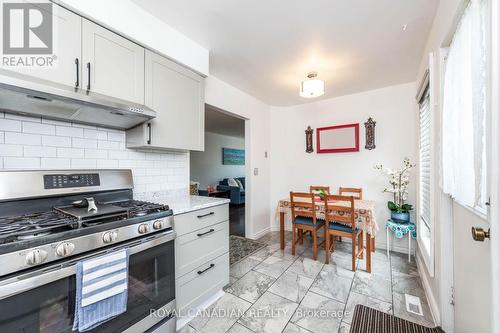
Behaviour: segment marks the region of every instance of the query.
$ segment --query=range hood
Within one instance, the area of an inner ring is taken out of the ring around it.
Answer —
[[[136,104],[122,100],[79,89],[65,87],[52,84],[47,84],[40,81],[19,79],[4,75],[0,75],[0,111],[24,115],[41,116],[45,118],[119,129],[126,129],[131,128],[155,117],[157,113],[144,105]]]

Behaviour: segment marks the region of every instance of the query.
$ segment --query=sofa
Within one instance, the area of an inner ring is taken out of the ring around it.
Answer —
[[[240,204],[244,204],[245,202],[245,177],[238,177],[237,179],[242,183],[243,187],[243,188],[238,187],[240,186],[229,186],[228,183],[228,179],[226,178],[221,181],[219,181],[219,185],[217,186],[217,190],[222,191],[229,191],[230,193],[230,203],[239,205]]]

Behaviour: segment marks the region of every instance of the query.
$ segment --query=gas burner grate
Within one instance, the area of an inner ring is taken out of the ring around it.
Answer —
[[[167,205],[158,204],[149,202],[134,200],[126,200],[128,201],[114,202],[113,205],[122,207],[127,208],[129,212],[129,216],[132,217],[144,216],[149,214],[167,211],[170,209]]]
[[[76,219],[64,215],[53,211],[48,212],[36,213],[17,216],[0,218],[0,244],[28,239],[49,234],[58,231],[55,229],[71,229],[79,227]]]

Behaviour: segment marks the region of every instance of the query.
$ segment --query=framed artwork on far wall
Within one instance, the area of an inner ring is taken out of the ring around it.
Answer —
[[[331,153],[354,152],[359,152],[359,123],[353,124],[339,125],[320,128],[316,129],[317,139],[317,153]]]
[[[223,162],[222,160],[223,165],[245,165],[245,150],[241,149],[226,148],[222,148]]]

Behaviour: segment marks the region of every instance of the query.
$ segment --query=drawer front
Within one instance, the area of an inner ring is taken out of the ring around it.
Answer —
[[[208,227],[221,222],[229,220],[229,205],[227,204],[217,206],[178,215],[175,216],[174,221],[174,228],[178,236],[182,236],[182,235],[196,231],[200,229]]]
[[[220,290],[229,283],[229,254],[227,253],[198,267],[194,270],[176,280],[176,301],[178,310],[183,312],[197,307]]]
[[[200,229],[196,231],[176,238],[176,277],[179,277],[193,270],[204,263],[221,255],[229,251],[229,222],[226,221],[209,227]]]

